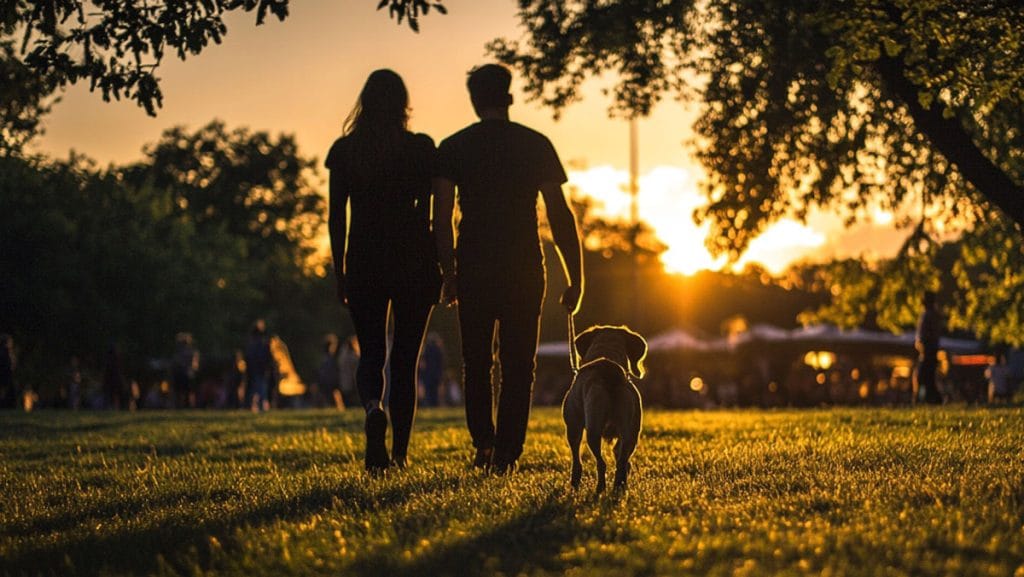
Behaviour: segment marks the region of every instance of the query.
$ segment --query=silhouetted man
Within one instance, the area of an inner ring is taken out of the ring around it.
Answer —
[[[942,398],[936,383],[936,374],[938,362],[939,341],[942,329],[943,321],[936,302],[936,292],[926,291],[923,298],[924,309],[918,323],[915,341],[915,346],[919,353],[919,362],[915,373],[914,402],[920,401],[920,388],[924,389],[925,395],[924,402],[931,404],[941,404]]]
[[[435,187],[435,229],[445,286],[442,298],[449,304],[457,298],[463,351],[466,416],[476,454],[473,465],[501,474],[513,471],[523,448],[530,409],[541,306],[545,288],[545,270],[538,232],[537,195],[542,194],[555,243],[569,283],[561,302],[573,314],[578,308],[583,289],[580,243],[573,214],[567,204],[560,186],[568,179],[551,142],[539,133],[509,120],[511,73],[503,66],[489,64],[471,70],[467,83],[472,103],[480,121],[442,141],[438,150],[439,177]],[[501,374],[495,427],[491,384],[492,348],[496,323]],[[456,251],[450,225],[456,186],[461,217]]]

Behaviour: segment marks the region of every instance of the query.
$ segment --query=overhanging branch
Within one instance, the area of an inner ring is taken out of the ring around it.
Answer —
[[[885,85],[902,101],[918,129],[949,162],[956,166],[961,175],[992,203],[1020,227],[1024,229],[1024,188],[1013,180],[978,148],[960,122],[953,118],[943,117],[941,105],[935,104],[930,108],[923,107],[918,100],[918,88],[905,77],[903,64],[895,58],[883,56],[876,63],[876,68]]]

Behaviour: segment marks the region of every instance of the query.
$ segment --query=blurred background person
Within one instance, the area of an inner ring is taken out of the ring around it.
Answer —
[[[176,344],[171,363],[172,385],[176,408],[187,408],[195,406],[195,378],[199,362],[199,355],[194,347],[192,333],[182,332],[176,336]]]
[[[339,355],[339,390],[334,392],[334,403],[339,410],[359,405],[356,378],[360,356],[360,348],[358,339],[356,335],[351,335],[341,344]]]
[[[996,355],[993,362],[985,371],[985,376],[988,382],[988,402],[993,403],[1001,401],[1006,402],[1011,400],[1014,392],[1012,385],[1010,368],[1006,361],[1006,355],[1001,353]]]
[[[340,397],[340,385],[341,375],[339,353],[339,340],[336,334],[331,333],[325,336],[322,358],[318,370],[313,402],[319,407],[324,405],[324,400],[329,396],[332,400]]]
[[[245,348],[244,357],[246,368],[246,381],[247,385],[246,406],[255,412],[264,411],[270,409],[270,389],[274,375],[274,365],[268,337],[266,333],[266,325],[264,319],[259,319],[253,325]]]
[[[445,363],[445,358],[443,346],[443,341],[438,333],[431,331],[427,335],[420,358],[418,375],[420,386],[422,390],[422,399],[424,406],[433,407],[439,406],[440,388],[444,377]]]

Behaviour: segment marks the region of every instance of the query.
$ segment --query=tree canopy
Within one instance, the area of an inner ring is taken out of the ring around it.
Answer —
[[[28,67],[16,57],[16,51],[13,42],[0,38],[0,156],[6,156],[21,150],[25,144],[41,131],[40,126],[42,118],[49,110],[52,100],[50,95],[55,88],[50,75],[40,74]]]
[[[699,95],[704,113],[697,125],[701,157],[710,174],[709,191],[714,202],[704,216],[713,222],[712,248],[737,256],[763,227],[790,209],[801,215],[814,206],[844,206],[853,215],[877,197],[893,208],[911,194],[924,195],[928,204],[944,203],[958,215],[974,216],[960,199],[984,197],[1018,223],[1023,222],[1022,109],[1024,94],[1024,6],[1010,0],[961,3],[950,0],[712,1],[707,2],[622,0],[606,2],[522,0],[518,17],[527,33],[524,41],[497,40],[489,46],[494,55],[526,73],[528,93],[557,110],[578,98],[582,82],[609,70],[617,74],[613,109],[626,114],[645,114],[665,94]]]
[[[324,199],[311,184],[317,177],[312,161],[300,154],[291,136],[228,128],[216,121],[195,131],[173,128],[146,150],[146,159],[135,165],[100,169],[80,156],[64,161],[0,156],[0,243],[5,249],[0,264],[0,326],[17,336],[26,377],[37,383],[51,383],[60,378],[70,355],[78,355],[86,369],[98,367],[98,354],[116,341],[124,352],[134,375],[147,359],[169,354],[176,332],[191,331],[204,355],[223,358],[242,342],[252,321],[260,316],[294,348],[296,362],[304,371],[315,367],[321,335],[345,326],[333,296],[333,287],[323,274],[325,255],[313,244],[323,229]]]
[[[865,217],[876,204],[899,215],[901,223],[914,231],[894,264],[861,265],[873,275],[888,270],[910,295],[938,282],[936,254],[944,239],[960,237],[962,248],[950,266],[961,273],[953,283],[959,290],[972,290],[951,320],[993,325],[997,294],[1024,289],[1012,272],[980,279],[1000,267],[995,251],[1009,252],[1009,261],[1020,262],[1024,203],[1024,5],[1012,0],[957,2],[950,0],[727,0],[650,2],[641,0],[583,1],[521,0],[519,16],[526,33],[522,40],[497,39],[488,47],[495,56],[525,73],[527,93],[557,110],[577,99],[586,79],[612,71],[617,79],[612,110],[623,115],[643,115],[666,94],[698,99],[703,113],[695,126],[697,152],[708,173],[709,206],[696,217],[710,221],[709,248],[736,259],[766,226],[785,215],[804,217],[815,208],[841,213],[849,223]],[[983,275],[977,262],[991,263]]]
[[[289,0],[213,0],[191,1],[112,0],[11,0],[0,7],[0,36],[6,41],[18,40],[17,62],[51,84],[51,90],[87,80],[91,90],[99,90],[105,100],[127,98],[136,102],[151,115],[155,115],[163,100],[157,70],[166,54],[172,54],[182,60],[197,55],[212,43],[220,44],[228,31],[224,18],[229,13],[239,11],[255,14],[256,25],[262,25],[270,15],[282,21],[289,15]],[[379,0],[377,10],[388,9],[388,14],[399,24],[405,23],[413,30],[418,32],[420,16],[434,10],[443,14],[446,10],[439,0]],[[5,59],[13,56],[13,50],[2,55]]]

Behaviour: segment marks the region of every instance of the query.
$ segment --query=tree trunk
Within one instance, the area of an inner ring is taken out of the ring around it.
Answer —
[[[902,62],[884,55],[876,63],[876,67],[885,85],[904,103],[916,126],[948,161],[956,166],[961,175],[979,192],[1024,230],[1024,188],[1012,180],[1009,175],[982,153],[962,125],[954,118],[945,118],[942,113],[942,105],[935,102],[929,110],[919,104],[917,87],[905,77]]]

